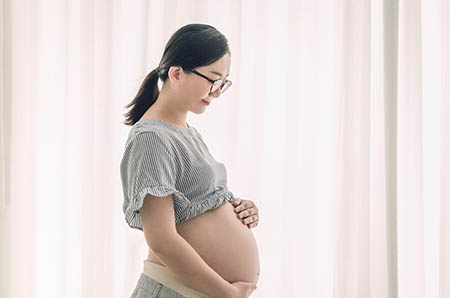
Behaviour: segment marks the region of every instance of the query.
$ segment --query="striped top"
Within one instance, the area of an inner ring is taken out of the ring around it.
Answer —
[[[176,223],[182,222],[207,211],[217,208],[227,201],[232,203],[234,199],[233,193],[227,189],[227,179],[225,165],[217,161],[212,156],[198,131],[193,127],[184,128],[158,119],[147,118],[140,120],[134,124],[129,133],[125,146],[125,150],[120,165],[120,170],[124,199],[122,208],[128,225],[132,228],[143,230],[139,211],[147,194],[159,197],[167,196],[173,193],[175,219]]]

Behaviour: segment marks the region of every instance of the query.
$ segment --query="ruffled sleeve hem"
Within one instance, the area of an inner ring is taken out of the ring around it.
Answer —
[[[143,205],[143,201],[147,194],[150,194],[157,197],[164,197],[173,194],[174,205],[180,205],[184,208],[187,208],[191,203],[184,194],[176,189],[169,186],[163,185],[159,185],[157,186],[152,186],[143,188],[134,198],[129,204],[125,212],[125,219],[128,224],[131,228],[135,228],[143,231],[142,226],[141,218],[139,212],[140,209]]]

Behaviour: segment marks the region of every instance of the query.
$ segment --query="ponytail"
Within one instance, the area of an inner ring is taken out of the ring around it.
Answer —
[[[143,115],[156,101],[160,93],[158,86],[158,80],[162,81],[164,85],[168,78],[168,72],[171,66],[180,66],[185,72],[189,73],[192,69],[212,64],[227,53],[230,53],[226,37],[211,25],[194,23],[195,24],[188,24],[178,29],[170,38],[166,45],[158,67],[148,74],[145,78],[135,98],[126,107],[133,107],[124,115],[126,118],[124,124],[129,125],[133,125],[140,120]]]
[[[159,72],[161,68],[157,67],[146,76],[140,87],[138,92],[133,101],[128,104],[126,108],[132,107],[130,111],[125,114],[126,119],[124,124],[129,125],[133,125],[139,120],[149,107],[153,105],[158,97],[160,92],[158,86]]]

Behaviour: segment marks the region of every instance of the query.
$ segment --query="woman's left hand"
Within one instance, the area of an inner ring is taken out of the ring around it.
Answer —
[[[234,209],[237,214],[238,219],[240,219],[242,223],[247,225],[249,229],[257,226],[259,219],[259,211],[253,201],[249,200],[242,200],[239,198],[234,198],[233,205],[235,207]]]

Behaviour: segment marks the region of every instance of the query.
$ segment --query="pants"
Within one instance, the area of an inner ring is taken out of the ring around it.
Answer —
[[[165,267],[155,263],[145,260],[144,263],[144,272],[140,275],[135,288],[130,298],[208,298],[210,297],[190,287],[181,279]]]

